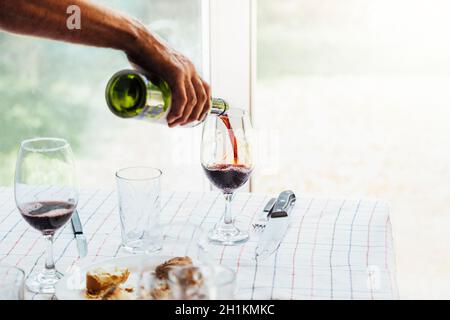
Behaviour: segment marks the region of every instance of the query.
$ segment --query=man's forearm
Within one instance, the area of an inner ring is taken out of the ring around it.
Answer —
[[[100,47],[112,48],[122,50],[129,52],[136,43],[141,33],[147,32],[139,22],[123,14],[85,0],[0,0],[0,28],[10,32],[35,36]],[[76,5],[80,8],[81,14],[81,29],[68,30],[67,26],[67,19],[69,16],[66,11],[70,5]]]
[[[169,126],[183,125],[193,121],[200,121],[208,114],[211,97],[211,92],[208,84],[200,77],[191,61],[183,55],[172,49],[166,44],[158,39],[138,21],[121,13],[93,3],[88,0],[0,0],[0,28],[10,32],[93,46],[117,49],[125,52],[128,58],[135,66],[139,66],[145,72],[165,80],[170,86],[172,93],[172,105],[167,119]],[[76,24],[68,23],[68,19],[75,13],[67,14],[68,7],[77,5],[80,9],[81,30]]]

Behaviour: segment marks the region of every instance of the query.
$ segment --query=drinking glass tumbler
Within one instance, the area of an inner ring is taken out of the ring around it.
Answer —
[[[24,271],[16,267],[4,265],[0,265],[0,300],[24,300],[24,287],[25,275]]]
[[[120,219],[121,226],[122,244],[123,248],[129,252],[138,254],[158,251],[161,247],[157,231],[157,227],[159,222],[160,200],[160,182],[162,173],[160,169],[149,167],[128,167],[120,170],[116,172],[116,176]]]

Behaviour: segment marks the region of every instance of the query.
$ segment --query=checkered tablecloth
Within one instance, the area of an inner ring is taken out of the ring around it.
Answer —
[[[237,246],[214,246],[213,255],[218,262],[232,268],[237,272],[238,298],[249,299],[394,299],[399,297],[396,284],[394,252],[388,204],[382,201],[315,198],[299,196],[293,211],[292,223],[277,253],[262,262],[255,263],[254,252],[259,235],[255,232],[247,243]],[[82,190],[78,208],[88,242],[89,253],[83,264],[126,254],[120,248],[120,230],[117,197],[114,191],[96,190]],[[26,223],[16,209],[12,188],[0,187],[0,264],[16,265],[28,273],[42,267],[44,263],[44,242],[41,235]],[[161,219],[165,222],[189,222],[209,229],[221,217],[224,204],[222,195],[215,192],[196,193],[174,192],[162,195],[162,206]],[[248,193],[237,193],[233,203],[233,209],[240,227],[251,231],[250,225],[258,216],[271,195]],[[69,222],[56,236],[54,254],[58,269],[63,271],[78,263],[78,253]],[[28,294],[27,298],[36,298],[33,294]]]

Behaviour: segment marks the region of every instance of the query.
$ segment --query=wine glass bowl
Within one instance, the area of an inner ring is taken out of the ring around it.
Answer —
[[[36,138],[23,141],[20,146],[16,165],[14,189],[15,199],[18,210],[29,225],[43,234],[47,242],[47,250],[45,270],[37,274],[29,276],[26,282],[27,288],[31,291],[39,293],[53,293],[55,284],[62,276],[56,269],[53,261],[52,250],[53,234],[69,221],[78,201],[78,192],[76,187],[74,161],[71,148],[67,140],[55,138]]]
[[[253,164],[250,135],[251,131],[251,125],[247,115],[244,110],[238,109],[229,109],[226,115],[218,116],[209,116],[204,123],[202,138],[201,153],[201,163],[206,175],[212,184],[224,193],[226,205],[224,214],[221,221],[210,231],[209,236],[210,241],[220,244],[227,245],[232,245],[244,242],[249,239],[248,233],[238,229],[235,225],[231,212],[231,202],[235,191],[246,183],[250,177],[253,170]]]

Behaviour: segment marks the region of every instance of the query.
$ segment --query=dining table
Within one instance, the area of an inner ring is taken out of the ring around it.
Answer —
[[[262,232],[253,230],[252,224],[259,219],[267,202],[277,194],[237,192],[234,198],[232,207],[238,227],[249,231],[250,239],[242,244],[233,246],[211,245],[211,255],[216,263],[235,270],[237,282],[236,298],[241,299],[399,299],[396,277],[394,242],[390,219],[389,203],[384,200],[314,196],[298,194],[288,229],[277,251],[263,260],[255,259],[255,249]],[[79,191],[79,202],[77,207],[88,245],[88,255],[80,260],[70,221],[55,234],[54,255],[57,268],[64,273],[81,264],[86,265],[108,259],[131,255],[121,248],[121,231],[117,195],[115,190],[86,188]],[[19,267],[28,274],[43,267],[45,258],[45,244],[40,233],[27,224],[18,211],[15,205],[13,187],[0,187],[0,263]],[[204,192],[173,191],[160,193],[160,219],[162,223],[189,223],[207,230],[213,227],[223,214],[224,198],[219,192],[208,191]],[[26,291],[25,299],[50,299],[58,297],[50,295],[39,295]]]

